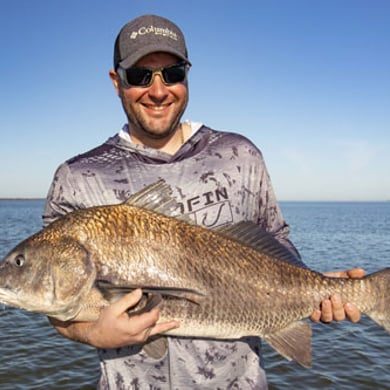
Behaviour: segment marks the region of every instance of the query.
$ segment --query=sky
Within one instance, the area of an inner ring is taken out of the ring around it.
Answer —
[[[108,75],[112,65],[114,40],[121,27],[133,18],[146,13],[157,14],[169,18],[179,25],[185,34],[192,66],[189,76],[190,102],[183,118],[201,122],[216,129],[241,133],[253,141],[262,151],[278,200],[371,201],[390,201],[390,0],[198,0],[194,1],[118,0],[0,0],[0,164],[0,197],[45,197],[56,169],[65,160],[100,144],[119,130],[126,119]]]

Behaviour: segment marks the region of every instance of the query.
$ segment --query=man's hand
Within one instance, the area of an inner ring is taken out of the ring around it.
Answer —
[[[328,323],[333,321],[342,321],[346,318],[354,323],[360,321],[360,312],[353,304],[347,303],[343,305],[339,295],[335,294],[328,299],[323,300],[321,304],[321,308],[314,311],[310,318],[314,322],[320,322]],[[327,276],[343,278],[360,278],[365,275],[365,271],[359,268],[356,268],[345,271],[323,273]]]
[[[137,304],[142,296],[142,291],[138,289],[126,295],[116,302],[101,311],[99,318],[96,322],[81,322],[65,323],[52,319],[51,322],[61,334],[75,341],[86,343],[98,348],[116,348],[133,344],[142,344],[150,337],[171,329],[177,328],[180,324],[176,321],[157,323],[159,316],[159,307],[155,308],[148,312],[129,317],[127,310]]]

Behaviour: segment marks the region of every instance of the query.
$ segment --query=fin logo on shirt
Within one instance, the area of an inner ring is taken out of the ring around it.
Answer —
[[[207,228],[213,228],[234,222],[233,221],[232,213],[229,201],[225,201],[223,202],[217,203],[211,206],[208,206],[193,213],[194,218],[196,223],[203,226]]]
[[[227,189],[225,187],[206,192],[188,199],[184,202],[180,204],[182,213],[190,216],[196,224],[209,228],[213,228],[227,224],[231,224],[233,221],[232,211],[228,195]]]

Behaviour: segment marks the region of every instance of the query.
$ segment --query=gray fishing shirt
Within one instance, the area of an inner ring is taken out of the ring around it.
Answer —
[[[296,250],[288,238],[288,227],[283,218],[275,197],[267,170],[261,153],[254,144],[241,135],[213,130],[197,123],[189,123],[194,133],[174,155],[132,143],[126,126],[117,134],[98,147],[67,161],[58,168],[49,191],[43,217],[45,226],[62,216],[74,210],[93,206],[122,203],[131,195],[162,178],[173,188],[174,194],[181,206],[181,212],[188,215],[194,222],[207,228],[214,228],[243,221],[252,221],[271,233],[284,245],[297,254]],[[98,349],[101,369],[100,389],[267,389],[267,384],[260,353],[261,341],[256,336],[233,341],[192,339],[167,336],[168,348],[164,356],[157,359],[149,356],[138,345],[114,349]]]

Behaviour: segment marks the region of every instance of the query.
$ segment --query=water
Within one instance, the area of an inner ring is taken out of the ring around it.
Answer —
[[[295,202],[283,202],[281,206],[285,217],[290,225],[292,241],[299,249],[304,261],[308,266],[321,272],[347,269],[355,267],[363,267],[368,273],[390,266],[390,202],[376,203]],[[390,389],[390,337],[386,332],[364,316],[359,324],[352,324],[347,321],[333,324],[313,324],[313,369],[304,369],[294,362],[286,362],[265,344],[265,363],[271,389],[310,389],[314,388],[329,389]]]
[[[0,307],[0,389],[90,389],[94,389],[99,377],[99,369],[96,352],[94,348],[67,340],[58,334],[49,323],[47,317],[4,306]],[[41,228],[41,218],[44,202],[40,200],[0,200],[0,259],[20,241]]]
[[[326,271],[362,267],[371,272],[390,265],[390,202],[376,203],[337,203],[283,202],[281,206],[284,214],[291,227],[291,237],[309,266],[320,271]],[[390,389],[390,336],[371,321],[364,317],[358,325],[345,322],[328,325],[313,323],[313,369],[306,369],[293,362],[287,361],[264,344],[264,356],[270,389]],[[69,341],[57,334],[45,317],[0,305],[0,389],[93,389],[98,381],[99,371],[96,353],[93,348]],[[16,201],[0,200],[0,257],[21,240],[41,228],[42,200]]]

